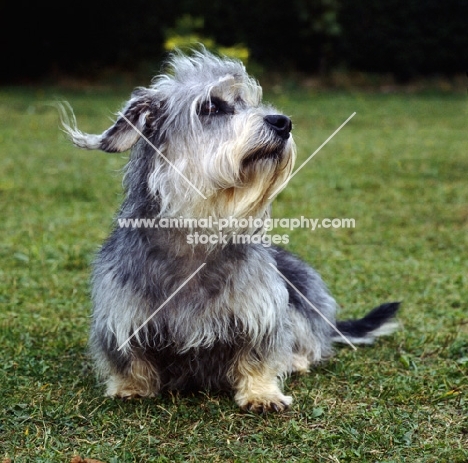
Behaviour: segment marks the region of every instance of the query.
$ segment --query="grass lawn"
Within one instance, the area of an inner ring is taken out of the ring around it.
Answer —
[[[204,393],[192,395],[164,395],[156,400],[119,401],[103,398],[103,390],[94,377],[86,354],[90,311],[88,278],[93,255],[110,230],[113,216],[121,200],[121,171],[127,155],[80,151],[71,146],[59,130],[57,112],[46,103],[56,98],[68,100],[74,108],[81,129],[97,133],[109,127],[109,119],[127,97],[129,92],[93,89],[76,91],[0,88],[0,385],[0,457],[17,462],[70,462],[75,454],[109,463],[138,462],[406,462],[468,462],[468,140],[466,95],[445,93],[393,94],[293,91],[267,95],[269,100],[292,117],[300,164],[354,111],[357,115],[296,175],[274,204],[273,217],[355,218],[354,229],[281,230],[277,233],[290,235],[287,247],[317,267],[342,307],[341,318],[358,317],[380,302],[402,300],[401,331],[366,348],[339,347],[330,362],[313,368],[308,375],[289,378],[284,389],[296,399],[288,413],[259,416],[240,411],[229,396]]]

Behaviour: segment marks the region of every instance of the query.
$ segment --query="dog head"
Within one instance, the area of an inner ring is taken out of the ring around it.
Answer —
[[[174,53],[166,64],[165,72],[155,78],[150,87],[136,89],[112,126],[100,135],[82,134],[73,123],[63,125],[76,146],[89,149],[98,149],[109,152],[121,152],[133,148],[126,176],[127,194],[138,194],[156,205],[154,209],[159,216],[214,217],[264,217],[272,197],[285,185],[293,167],[295,159],[295,145],[291,135],[291,120],[271,107],[262,104],[262,88],[247,73],[242,63],[236,60],[218,58],[203,50],[188,56]]]

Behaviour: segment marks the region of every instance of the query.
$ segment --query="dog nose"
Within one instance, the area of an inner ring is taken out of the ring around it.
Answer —
[[[290,131],[292,130],[292,124],[291,120],[287,117],[283,115],[269,115],[264,117],[265,122],[282,138],[285,139],[289,138]]]

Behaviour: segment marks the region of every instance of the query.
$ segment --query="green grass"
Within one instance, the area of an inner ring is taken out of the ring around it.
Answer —
[[[94,379],[86,353],[90,309],[88,277],[92,257],[110,229],[113,216],[121,199],[121,172],[126,156],[80,151],[70,145],[59,130],[57,112],[45,103],[61,97],[73,104],[81,129],[96,133],[108,127],[109,119],[129,94],[125,91],[91,90],[74,91],[27,89],[4,89],[0,91],[0,206],[1,210],[0,273],[0,455],[16,462],[69,462],[74,454],[107,462],[276,462],[468,462],[468,315],[468,207],[467,102],[464,95],[434,93],[389,95],[358,93],[292,91],[270,96],[270,100],[292,117],[299,151],[298,166],[355,110],[358,114],[296,175],[274,204],[274,217],[355,218],[355,229],[277,231],[289,234],[289,248],[317,267],[342,307],[342,319],[360,315],[382,301],[402,300],[401,331],[369,348],[337,348],[337,356],[303,376],[294,376],[285,383],[285,389],[296,400],[287,414],[259,416],[241,412],[226,394],[164,395],[156,400],[119,401],[102,398],[103,390]]]

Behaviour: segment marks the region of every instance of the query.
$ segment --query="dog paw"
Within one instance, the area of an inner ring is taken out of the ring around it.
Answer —
[[[119,399],[123,402],[129,401],[133,399],[137,399],[142,397],[141,395],[124,391],[125,392],[119,393],[121,394],[114,395],[111,397]]]
[[[107,391],[105,395],[112,398],[119,399],[123,401],[128,401],[132,399],[140,398],[143,396],[142,395],[135,391],[122,389],[123,390],[115,391],[110,391],[112,392]]]
[[[239,404],[243,410],[254,412],[257,413],[278,412],[282,412],[289,408],[293,401],[292,397],[280,394],[272,397],[252,397],[247,399],[244,404]]]
[[[150,389],[142,384],[141,385],[128,379],[123,379],[116,376],[112,376],[107,382],[107,386],[105,396],[115,398],[125,401],[138,398],[147,397],[155,397],[155,392]]]

